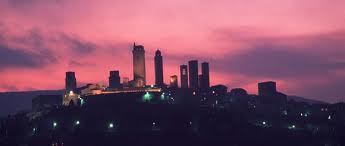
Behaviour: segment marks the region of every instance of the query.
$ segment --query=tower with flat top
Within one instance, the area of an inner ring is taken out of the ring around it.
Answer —
[[[132,53],[133,55],[133,72],[134,86],[137,87],[144,87],[146,84],[146,77],[145,60],[145,53],[144,46],[142,45],[136,45],[134,42],[133,47]]]

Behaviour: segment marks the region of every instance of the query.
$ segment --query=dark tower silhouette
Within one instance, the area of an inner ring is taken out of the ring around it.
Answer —
[[[159,87],[162,87],[163,85],[163,80],[164,82],[163,75],[163,58],[162,58],[160,50],[157,50],[155,53],[154,61],[155,73],[155,85]]]
[[[110,71],[109,82],[109,88],[119,88],[121,86],[120,81],[119,71],[115,70],[117,71]]]
[[[276,83],[272,81],[267,81],[269,82],[264,82],[258,83],[258,94],[261,96],[272,96],[276,94],[277,92],[276,87]]]
[[[65,89],[66,93],[69,93],[71,91],[75,92],[77,84],[76,86],[76,83],[75,72],[66,72],[65,83]]]
[[[203,76],[204,75],[200,74],[198,76],[198,86],[200,89],[203,85],[202,86],[203,80]]]
[[[181,84],[181,88],[188,88],[188,72],[187,65],[181,65],[180,68],[180,76]]]
[[[132,50],[133,56],[133,76],[135,83],[135,87],[142,87],[146,85],[146,77],[145,60],[145,53],[144,46],[140,45],[136,45],[134,42],[133,48],[133,52]]]
[[[209,72],[209,64],[208,62],[204,62],[200,65],[202,65],[202,74],[201,78],[202,76],[201,82],[200,84],[202,89],[206,89],[210,87]]]
[[[196,60],[192,60],[188,62],[189,70],[189,84],[190,88],[198,88],[198,84],[199,86],[198,81],[198,61]]]

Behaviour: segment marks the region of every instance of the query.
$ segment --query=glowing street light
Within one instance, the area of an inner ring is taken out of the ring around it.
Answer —
[[[80,101],[80,105],[83,106],[85,103],[84,99],[79,97]]]
[[[108,127],[111,128],[115,127],[114,126],[114,124],[113,123],[109,123]]]
[[[297,127],[294,125],[292,125],[287,128],[289,129],[295,129]]]
[[[284,110],[283,113],[283,115],[288,115],[288,114],[287,110]]]
[[[148,92],[146,92],[143,97],[143,100],[146,101],[150,101],[152,98],[151,94]]]
[[[268,124],[264,121],[261,123],[264,125]]]
[[[57,122],[53,122],[53,126],[54,128],[57,127]]]
[[[75,125],[79,125],[80,123],[80,121],[79,120],[75,122]]]
[[[163,92],[161,95],[161,100],[165,100],[165,94]]]

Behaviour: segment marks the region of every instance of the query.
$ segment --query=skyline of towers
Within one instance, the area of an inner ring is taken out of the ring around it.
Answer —
[[[143,45],[136,45],[134,42],[132,51],[133,59],[133,80],[129,80],[129,78],[123,78],[122,83],[121,82],[121,78],[119,74],[119,70],[109,71],[108,84],[109,82],[109,88],[118,88],[125,87],[123,88],[132,87],[146,87],[147,82],[146,77],[145,50]],[[199,74],[199,67],[198,60],[190,60],[187,65],[180,65],[180,72],[181,88],[206,89],[210,87],[209,72],[209,62],[201,62],[201,74]],[[154,61],[155,85],[158,87],[165,87],[166,85],[164,82],[163,61],[163,57],[161,52],[158,48],[155,52]],[[66,91],[74,91],[76,88],[76,81],[74,72],[66,72]],[[176,77],[176,81],[178,81],[178,75],[170,76],[171,77]],[[151,87],[154,85],[150,85]],[[176,86],[179,87],[179,85]]]
[[[76,81],[75,72],[68,71],[67,73],[66,71],[65,82],[65,92],[68,93],[71,91],[75,92],[75,91],[77,87]]]
[[[159,87],[162,87],[164,85],[163,70],[163,58],[159,49],[155,52],[154,62],[155,76],[155,85]]]
[[[136,45],[134,42],[133,47],[133,51],[132,49],[133,57],[133,74],[134,86],[137,87],[144,87],[146,84],[146,76],[145,59],[145,53],[144,46],[142,45]]]
[[[121,87],[120,78],[119,71],[117,70],[113,71],[110,71],[109,82],[109,88],[117,88]]]
[[[198,75],[198,61],[196,60],[191,60],[188,62],[189,70],[189,88],[198,88],[199,85],[198,80],[199,80]]]
[[[181,84],[181,88],[188,88],[188,66],[186,65],[180,65],[180,76]]]

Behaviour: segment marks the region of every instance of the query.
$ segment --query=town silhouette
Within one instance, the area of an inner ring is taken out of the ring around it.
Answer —
[[[336,146],[344,145],[345,123],[345,103],[332,104],[320,102],[297,101],[278,91],[277,83],[273,81],[263,81],[257,84],[258,95],[247,93],[246,89],[240,88],[229,89],[227,86],[219,84],[211,85],[212,75],[210,71],[212,64],[193,59],[179,66],[180,70],[179,74],[172,74],[168,83],[164,83],[164,50],[156,50],[154,57],[154,75],[155,82],[151,85],[147,84],[146,76],[145,49],[143,45],[138,45],[134,43],[132,47],[133,63],[133,77],[120,77],[120,70],[109,70],[108,85],[94,84],[88,84],[84,86],[77,86],[78,72],[66,71],[65,76],[65,89],[59,93],[40,94],[32,99],[32,107],[31,111],[19,112],[1,119],[0,132],[0,145],[28,145],[32,146],[47,145],[53,146],[102,145],[210,145],[244,146],[255,145],[266,146],[271,145]]]

